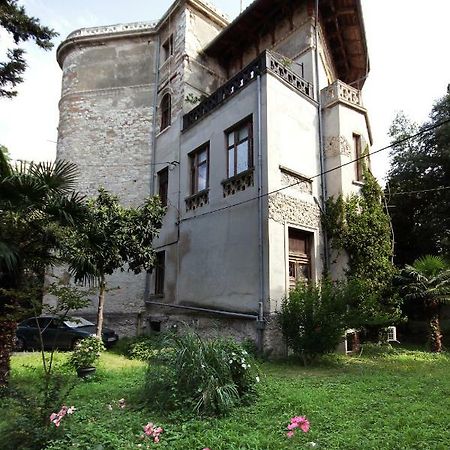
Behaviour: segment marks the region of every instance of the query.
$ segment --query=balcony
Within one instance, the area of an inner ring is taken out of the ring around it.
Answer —
[[[336,103],[341,102],[349,105],[350,106],[365,110],[362,99],[361,91],[350,86],[346,84],[339,80],[336,80],[334,83],[323,89],[322,89],[321,93],[322,107],[325,108],[330,106]]]
[[[287,67],[287,64],[279,59],[269,51],[264,51],[261,55],[202,102],[188,113],[183,116],[183,131],[188,129],[222,104],[264,73],[270,72],[287,83],[296,90],[309,98],[313,99],[313,89],[311,84]]]

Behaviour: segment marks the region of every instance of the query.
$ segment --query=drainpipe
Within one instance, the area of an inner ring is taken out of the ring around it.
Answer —
[[[262,161],[262,107],[262,95],[261,76],[257,75],[257,128],[258,144],[257,148],[258,156],[258,221],[259,243],[259,262],[260,284],[260,298],[258,311],[257,334],[257,343],[258,351],[262,354],[264,347],[264,313],[265,291],[264,260],[264,243],[263,239],[264,235],[263,224],[263,201],[262,192],[263,182],[262,178],[263,174]]]
[[[160,53],[161,39],[158,33],[157,45],[155,53],[155,83],[153,105],[153,114],[151,142],[152,147],[151,149],[152,153],[150,159],[150,183],[149,190],[151,196],[154,196],[155,192],[156,154],[156,146],[157,112],[157,98],[159,81],[160,59]],[[145,279],[144,300],[148,299],[150,292],[150,275],[148,272]]]
[[[319,60],[320,56],[319,51],[319,0],[315,0],[315,73],[316,95],[318,114],[318,132],[319,148],[321,180],[322,211],[326,211],[326,207],[327,191],[325,170],[324,151],[323,124],[322,109],[319,79]],[[324,271],[329,273],[329,248],[328,237],[326,231],[322,230],[323,234],[324,254]]]

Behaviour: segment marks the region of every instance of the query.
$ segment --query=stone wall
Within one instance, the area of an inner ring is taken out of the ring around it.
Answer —
[[[93,197],[100,186],[119,196],[122,203],[135,206],[141,204],[150,192],[152,141],[155,86],[155,61],[156,41],[152,30],[144,28],[126,37],[121,34],[115,36],[105,27],[106,34],[85,35],[81,34],[69,38],[59,49],[59,60],[62,65],[62,96],[59,104],[60,112],[57,158],[75,162],[79,166],[80,175],[77,189],[83,194]],[[105,309],[105,326],[111,326],[121,335],[136,334],[138,327],[138,315],[144,307],[145,275],[138,276],[127,272],[119,272],[107,278],[110,290],[107,294]],[[91,307],[79,313],[87,318],[95,319],[97,300],[93,295]]]

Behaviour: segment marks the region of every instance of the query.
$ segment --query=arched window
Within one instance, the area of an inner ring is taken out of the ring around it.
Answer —
[[[171,123],[171,97],[168,93],[163,96],[160,106],[161,110],[161,126],[160,131],[161,131],[168,127]]]

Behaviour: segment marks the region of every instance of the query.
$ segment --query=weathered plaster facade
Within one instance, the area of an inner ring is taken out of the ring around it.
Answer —
[[[223,333],[255,340],[269,352],[279,352],[282,347],[274,315],[291,284],[302,277],[318,279],[326,268],[327,254],[320,218],[323,197],[359,191],[353,165],[340,166],[353,160],[355,135],[364,148],[371,142],[368,118],[359,90],[347,85],[353,81],[362,87],[361,77],[368,73],[367,56],[359,0],[349,0],[344,21],[339,14],[340,0],[323,0],[318,20],[311,0],[254,1],[232,24],[204,0],[177,0],[159,22],[84,29],[71,34],[58,50],[58,60],[63,70],[58,147],[58,157],[78,162],[81,173],[79,190],[91,196],[100,185],[118,194],[124,203],[139,205],[147,195],[167,192],[167,211],[156,247],[164,264],[147,276],[137,277],[127,273],[114,275],[110,283],[121,287],[110,293],[105,313],[123,332],[132,333],[141,328],[164,329],[183,320],[208,334]],[[345,260],[328,267],[335,276],[341,276]],[[333,22],[341,22],[341,29],[332,30]],[[321,172],[335,167],[339,168],[323,176]]]

